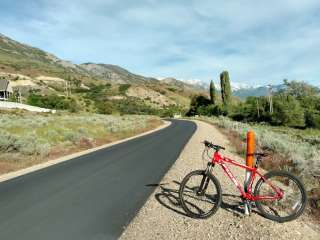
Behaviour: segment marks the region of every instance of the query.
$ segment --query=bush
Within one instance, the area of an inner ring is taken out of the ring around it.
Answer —
[[[209,106],[211,103],[211,102],[207,97],[200,95],[196,95],[192,97],[190,105],[190,108],[186,115],[189,116],[193,116],[199,114],[201,114],[206,115],[207,110],[205,108]]]
[[[30,105],[36,106],[44,108],[54,109],[63,110],[70,110],[71,112],[75,112],[79,111],[79,106],[76,101],[72,98],[68,98],[63,96],[51,95],[45,96],[47,95],[40,95],[35,93],[31,93],[28,97],[26,102]]]
[[[17,140],[13,135],[6,131],[0,129],[0,136],[1,134],[0,143],[0,152],[8,152],[17,151],[18,149],[16,144]]]
[[[131,84],[123,84],[119,85],[119,93],[123,95],[125,95],[126,91],[131,87]]]
[[[17,137],[4,130],[0,130],[0,133],[2,137],[0,139],[0,152],[8,152],[6,153],[15,152],[19,152],[26,155],[39,155],[44,156],[48,154],[50,147],[49,143],[44,143],[38,140],[37,136],[34,134],[29,134],[22,136]]]
[[[114,106],[111,101],[107,100],[103,101],[100,101],[96,103],[96,106],[98,110],[98,113],[103,114],[112,114],[115,110]]]
[[[299,101],[297,101],[294,97],[290,96],[279,96],[274,98],[274,113],[272,116],[272,122],[277,125],[280,125],[294,127],[303,127],[305,126],[304,113],[303,109],[300,105]]]
[[[308,110],[305,114],[305,118],[306,126],[312,128],[316,128],[320,129],[320,113],[316,111]]]

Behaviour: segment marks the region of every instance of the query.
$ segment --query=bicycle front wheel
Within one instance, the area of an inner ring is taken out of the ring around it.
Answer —
[[[271,197],[277,195],[274,187],[281,191],[283,195],[282,197],[278,199],[260,200],[255,203],[262,215],[269,219],[280,222],[284,222],[293,220],[300,216],[303,212],[305,208],[307,202],[307,198],[305,189],[302,183],[298,178],[291,174],[287,172],[283,171],[272,171],[263,176],[265,179],[261,178],[257,183],[254,193],[255,196],[266,197]]]
[[[205,171],[198,170],[190,173],[185,177],[181,183],[179,191],[179,195],[180,201],[182,207],[189,216],[195,218],[207,218],[215,213],[218,209],[221,203],[222,198],[221,187],[219,181],[210,173],[206,174]]]

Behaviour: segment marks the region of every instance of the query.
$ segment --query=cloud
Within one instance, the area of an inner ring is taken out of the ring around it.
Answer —
[[[314,84],[319,83],[320,73],[319,67],[320,63],[320,15],[320,2],[315,0],[251,1],[242,0],[237,1],[187,0],[164,0],[160,1],[148,0],[135,1],[131,0],[116,1],[112,0],[96,0],[86,1],[82,0],[54,1],[44,0],[16,1],[2,0],[0,4],[0,26],[1,32],[18,40],[53,53],[62,58],[76,62],[99,62],[117,64],[127,68],[131,71],[149,76],[171,76],[183,79],[202,79],[203,81],[216,80],[222,70],[229,70],[232,81],[254,85],[258,84],[279,83],[283,78],[304,80]]]

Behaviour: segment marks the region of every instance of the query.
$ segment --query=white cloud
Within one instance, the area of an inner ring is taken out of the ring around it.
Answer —
[[[200,79],[207,82],[211,79],[217,80],[222,70],[229,70],[231,78],[234,82],[251,85],[271,83],[279,83],[283,78],[304,80],[316,84],[320,76],[319,66],[320,62],[320,23],[319,16],[320,2],[315,0],[251,1],[247,0],[229,1],[196,0],[182,1],[164,0],[160,1],[148,0],[136,1],[94,0],[42,1],[21,2],[9,9],[11,2],[0,2],[0,28],[3,33],[24,42],[54,53],[60,57],[77,62],[101,62],[117,64],[127,68],[131,71],[150,76],[171,76],[182,79]],[[28,17],[21,19],[21,12],[26,12]],[[10,14],[4,14],[10,10],[14,11]]]

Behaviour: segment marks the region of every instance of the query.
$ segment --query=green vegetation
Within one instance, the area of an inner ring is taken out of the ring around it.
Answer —
[[[188,110],[187,116],[192,116],[200,114],[203,115],[207,115],[207,114],[203,112],[206,111],[210,104],[211,103],[209,99],[201,95],[195,95],[197,96],[193,96],[191,100],[190,107],[189,112]]]
[[[126,91],[131,87],[131,84],[123,84],[119,85],[119,92],[121,95],[125,95]]]
[[[212,116],[218,116],[222,115],[230,117],[231,119],[243,122],[248,122],[267,123],[273,126],[283,126],[306,129],[307,128],[316,128],[320,129],[320,90],[317,88],[303,82],[293,81],[290,82],[286,80],[284,82],[284,88],[279,91],[272,94],[273,96],[249,97],[244,101],[235,101],[231,102],[230,87],[228,72],[224,71],[220,76],[221,80],[221,92],[222,104],[217,103],[217,101],[211,101],[204,96],[196,96],[192,99],[189,110],[187,114],[189,116],[199,115]],[[210,87],[211,100],[214,96],[212,93],[213,87],[211,82]]]
[[[136,133],[150,129],[160,124],[159,118],[152,116],[143,116],[131,115],[117,116],[83,113],[72,114],[64,112],[53,114],[39,114],[17,111],[12,112],[7,111],[1,112],[0,131],[1,136],[0,141],[0,163],[5,163],[9,166],[15,168],[17,164],[28,164],[35,159],[41,160],[53,157],[57,157],[56,154],[60,155],[99,145],[103,143],[110,142],[118,139],[136,134]],[[2,167],[1,171],[4,171]]]
[[[36,106],[44,108],[54,109],[61,110],[68,110],[71,112],[75,112],[79,110],[79,108],[77,105],[76,100],[70,97],[61,96],[53,95],[40,95],[34,92],[32,92],[28,97],[26,102],[30,105]]]
[[[118,87],[118,89],[115,89],[108,83],[104,85],[90,85],[90,90],[77,88],[72,92],[76,92],[71,97],[61,96],[53,94],[49,95],[43,95],[35,91],[31,91],[28,96],[26,102],[31,105],[45,108],[61,110],[67,110],[71,112],[75,112],[84,111],[101,114],[118,114],[122,115],[129,114],[156,115],[166,117],[171,116],[182,111],[180,107],[171,106],[159,108],[155,108],[147,104],[144,100],[134,97],[129,97],[124,94],[131,85],[129,84],[123,84]],[[113,98],[113,96],[119,96],[119,95],[124,97],[117,98]]]
[[[232,97],[231,91],[231,87],[230,83],[229,74],[227,71],[223,71],[220,75],[221,90],[221,94],[222,100],[224,106],[227,107],[231,104],[231,95]]]
[[[216,102],[216,91],[215,86],[213,80],[211,80],[210,85],[209,91],[210,95],[211,104],[213,104],[213,106]]]
[[[240,103],[234,106],[230,117],[235,120],[249,122],[264,122],[276,126],[286,126],[300,128],[319,128],[320,124],[320,101],[319,90],[305,83],[293,81],[292,82],[284,81],[285,88],[269,97],[248,97],[244,103]]]

